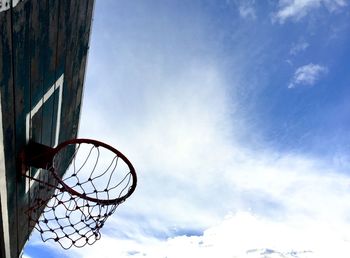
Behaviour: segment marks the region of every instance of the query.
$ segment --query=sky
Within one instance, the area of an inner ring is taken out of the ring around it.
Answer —
[[[350,158],[348,150],[350,146],[350,70],[350,17],[349,0],[195,0],[187,1],[171,0],[135,1],[117,0],[96,0],[80,125],[79,137],[94,138],[113,145],[129,158],[138,172],[138,185],[135,192],[107,221],[101,232],[102,238],[91,246],[66,251],[53,243],[42,243],[36,231],[30,238],[23,257],[102,257],[146,257],[159,258],[198,257],[273,258],[286,257],[311,258],[350,257]]]

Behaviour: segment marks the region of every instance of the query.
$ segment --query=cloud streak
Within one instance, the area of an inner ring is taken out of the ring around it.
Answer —
[[[299,85],[306,85],[311,86],[315,84],[320,78],[328,72],[328,68],[324,66],[317,64],[310,63],[310,64],[299,67],[295,72],[292,80],[288,86],[288,88],[294,88],[298,86]]]
[[[338,10],[347,6],[347,2],[344,0],[281,0],[279,3],[279,10],[275,13],[274,18],[276,20],[280,23],[283,24],[285,21],[290,20],[298,21],[309,14],[311,12],[323,6],[329,11],[332,12]]]
[[[256,1],[249,1],[245,0],[247,1],[240,1],[238,4],[238,8],[240,16],[241,17],[245,19],[256,20],[257,16],[256,14],[256,10],[254,6],[255,2]]]
[[[300,41],[296,43],[292,45],[292,46],[289,52],[290,55],[294,56],[301,52],[305,51],[310,45],[310,44],[304,41]]]

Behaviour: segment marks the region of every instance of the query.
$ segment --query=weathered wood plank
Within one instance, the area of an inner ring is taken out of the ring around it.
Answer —
[[[64,1],[65,5],[65,14],[66,24],[72,24],[72,26],[66,28],[66,34],[64,39],[66,48],[65,49],[66,56],[65,65],[65,81],[63,91],[62,113],[65,114],[61,119],[61,123],[63,127],[73,126],[70,119],[74,111],[74,102],[76,91],[77,84],[76,73],[76,57],[77,47],[79,42],[78,38],[79,20],[79,8],[81,8],[78,0],[74,0],[72,1]],[[73,137],[73,132],[69,130],[61,133],[60,140],[64,141],[65,140]]]
[[[6,225],[2,224],[5,230],[11,230],[11,232],[4,232],[7,236],[2,235],[6,238],[9,238],[9,243],[10,247],[5,248],[2,253],[4,256],[10,253],[14,258],[17,251],[17,243],[16,239],[17,233],[17,214],[16,210],[17,196],[10,193],[16,193],[16,173],[10,173],[16,171],[14,165],[14,159],[13,155],[15,147],[15,137],[14,110],[13,103],[14,105],[13,82],[12,44],[11,21],[11,11],[5,11],[0,13],[0,30],[2,35],[0,38],[0,74],[1,100],[3,135],[3,143],[5,158],[5,165],[6,171],[1,171],[2,175],[6,177],[7,207],[7,218],[3,218],[3,222],[8,223],[6,229],[5,229]]]
[[[47,37],[47,34],[42,34],[44,26],[48,19],[47,15],[45,15],[45,9],[42,8],[42,4],[37,0],[33,0],[35,1],[30,1],[32,5],[32,10],[30,20],[30,44],[33,46],[30,50],[30,61],[31,65],[30,76],[30,110],[32,110],[42,99],[44,92],[43,75],[43,71],[45,63],[44,56],[42,48],[46,47],[44,43]],[[42,142],[42,136],[41,132],[42,126],[42,113],[44,109],[40,108],[35,115],[36,120],[34,124],[33,120],[30,129],[30,138],[34,141],[40,143]]]
[[[79,36],[82,42],[79,46],[78,54],[78,60],[80,60],[80,65],[78,71],[78,79],[77,92],[75,102],[75,112],[72,118],[77,123],[73,133],[76,136],[78,129],[78,123],[80,120],[81,109],[83,93],[83,87],[85,80],[85,73],[87,65],[88,54],[92,22],[92,18],[94,6],[94,0],[89,0],[86,7],[85,17],[81,17],[82,24]],[[82,11],[80,16],[84,15]]]
[[[31,74],[30,51],[32,47],[30,40],[30,20],[32,13],[32,1],[26,1],[21,3],[20,3],[14,8],[12,8],[13,20],[12,28],[13,40],[13,51],[14,73],[14,103],[13,103],[15,111],[15,144],[14,157],[18,157],[19,151],[26,145],[26,136],[25,132],[26,124],[26,115],[29,111],[30,103],[30,82]],[[28,197],[24,194],[25,190],[25,179],[19,174],[17,174],[16,189],[17,202],[16,204],[17,216],[15,224],[17,225],[16,248],[16,253],[18,257],[26,240],[29,236],[30,230],[28,219],[22,211],[28,209]],[[15,171],[20,170],[17,167]]]
[[[46,37],[44,43],[46,47],[43,52],[43,62],[45,67],[42,71],[43,82],[44,88],[44,93],[48,92],[48,91],[54,84],[58,78],[56,72],[57,41],[58,36],[57,31],[58,31],[59,9],[59,1],[47,0],[45,9],[47,10],[48,19],[46,25],[42,29],[41,33],[45,33]],[[55,137],[53,125],[55,120],[54,114],[58,104],[58,99],[55,98],[57,94],[52,94],[52,95],[43,107],[42,132],[42,139],[41,143],[48,146],[54,146],[55,142]]]
[[[17,170],[16,162],[16,158],[18,155],[18,150],[21,143],[18,137],[18,129],[24,125],[23,119],[19,118],[18,114],[24,118],[24,106],[27,102],[25,98],[26,81],[23,79],[28,77],[28,70],[23,68],[19,69],[18,66],[27,62],[25,53],[28,49],[27,41],[28,29],[25,22],[30,12],[28,5],[22,4],[15,10],[11,7],[12,19],[12,42],[13,50],[12,48],[13,76],[13,92],[14,96],[12,104],[14,109],[14,115],[11,119],[15,121],[14,132],[14,149],[12,153],[13,165],[14,166],[11,170],[7,169],[10,173]],[[14,181],[15,189],[8,191],[15,196],[16,201],[13,204],[10,200],[8,207],[11,212],[9,212],[11,224],[16,228],[16,231],[11,231],[11,253],[13,257],[18,257],[21,251],[20,243],[22,240],[22,226],[25,230],[27,225],[26,220],[24,220],[24,225],[18,223],[23,216],[19,209],[22,205],[21,204],[23,196],[19,194],[21,191],[22,184],[18,184],[19,180],[23,180],[17,173],[13,173],[16,175],[16,180]],[[12,213],[12,209],[16,212]],[[11,216],[15,213],[15,217]]]
[[[91,19],[94,5],[94,1],[86,1],[79,5],[78,14],[76,18],[76,27],[73,29],[74,35],[68,36],[69,40],[66,44],[70,46],[67,51],[69,58],[69,63],[66,59],[66,69],[67,73],[65,75],[71,83],[65,85],[64,92],[64,101],[63,105],[66,109],[65,114],[69,114],[63,118],[63,124],[73,126],[73,130],[70,132],[66,131],[62,137],[65,139],[76,138],[78,130],[78,125],[80,114],[81,101],[82,97],[85,71],[87,60],[86,56],[89,48],[89,40],[91,25]],[[76,16],[71,14],[71,17]]]
[[[49,17],[49,44],[48,52],[49,50],[48,68],[49,72],[45,80],[47,84],[51,85],[56,82],[60,75],[57,71],[58,62],[57,58],[58,52],[58,29],[60,17],[60,13],[59,9],[60,1],[54,0],[48,0],[49,7],[48,5]],[[55,142],[56,134],[55,136],[56,130],[56,124],[57,118],[56,120],[59,99],[58,98],[57,90],[52,97],[53,101],[51,105],[47,105],[52,109],[48,112],[44,111],[46,116],[51,116],[51,119],[42,126],[50,128],[50,141],[46,144],[53,147],[57,143]]]

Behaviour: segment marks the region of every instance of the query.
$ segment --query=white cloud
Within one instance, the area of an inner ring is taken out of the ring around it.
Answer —
[[[257,213],[253,206],[251,210],[229,214],[226,218],[204,230],[203,234],[192,236],[181,235],[165,239],[161,239],[139,234],[132,235],[130,239],[116,239],[106,234],[94,246],[76,250],[77,253],[72,253],[72,257],[117,257],[150,257],[154,258],[163,257],[173,258],[184,257],[201,257],[206,258],[218,256],[224,258],[228,257],[255,258],[270,257],[261,255],[266,248],[277,251],[271,255],[271,257],[326,258],[332,257],[343,258],[350,257],[350,248],[348,244],[350,240],[350,230],[349,217],[350,205],[347,201],[350,197],[350,177],[330,172],[326,166],[297,156],[288,156],[275,160],[264,155],[257,155],[253,157],[247,156],[243,164],[237,164],[230,168],[240,172],[226,182],[226,187],[230,188],[239,187],[241,195],[246,191],[252,191],[258,194],[269,193],[271,199],[277,199],[284,204],[284,215],[267,217]],[[208,202],[207,209],[202,209],[203,213],[210,212],[213,202],[231,202],[233,206],[238,205],[231,196],[222,196],[216,198],[215,192],[211,192],[214,199]],[[186,210],[185,214],[190,215],[194,222],[197,218],[197,214]],[[272,207],[264,206],[268,210]],[[188,191],[187,196],[192,194]]]
[[[256,13],[255,6],[254,8],[255,1],[247,0],[243,0],[245,1],[241,1],[237,2],[237,4],[240,16],[241,17],[245,19],[255,20],[257,18]]]
[[[326,7],[330,12],[332,12],[348,5],[346,0],[280,0],[279,5],[279,10],[274,14],[274,19],[279,21],[280,23],[284,23],[286,20],[291,19],[297,21],[304,17],[312,11],[322,6]]]
[[[289,54],[295,56],[293,55],[297,55],[297,54],[304,51],[310,46],[308,42],[302,40],[298,42],[293,44],[289,52]]]
[[[241,17],[244,18],[248,18],[254,20],[256,19],[256,15],[255,10],[252,6],[245,6],[243,5],[239,7],[239,12]]]
[[[324,66],[310,63],[310,64],[299,67],[295,72],[292,80],[288,86],[288,88],[293,88],[297,86],[298,85],[309,85],[311,86],[315,84],[320,78],[322,76],[328,72],[328,68]]]

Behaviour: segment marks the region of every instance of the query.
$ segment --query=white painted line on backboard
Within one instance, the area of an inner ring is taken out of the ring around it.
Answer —
[[[25,189],[25,190],[26,195],[31,188],[34,183],[35,180],[29,180],[29,185],[26,180]],[[42,170],[43,169],[38,169],[33,177],[34,179],[38,179],[40,174]],[[25,172],[28,173],[28,171]]]
[[[43,105],[54,93],[58,88],[59,91],[58,102],[58,106],[56,122],[55,139],[54,146],[57,146],[59,140],[61,112],[62,98],[63,90],[64,74],[62,74],[57,80],[44,95],[26,116],[26,142],[28,143],[30,138],[30,134],[31,120],[40,109]],[[26,180],[25,191],[26,195],[28,192],[32,187],[34,183],[34,180],[29,180],[29,184]],[[38,169],[35,174],[33,178],[38,178],[42,170]],[[27,174],[30,171],[26,171]]]
[[[5,257],[7,258],[11,257],[10,240],[9,224],[8,209],[7,203],[8,203],[7,197],[6,170],[5,164],[4,147],[4,141],[2,119],[1,96],[1,91],[0,94],[0,191],[2,219],[3,234],[5,253]]]
[[[12,7],[14,7],[18,4],[20,0],[0,0],[0,12],[6,11],[10,9],[11,4],[12,2]]]
[[[41,107],[51,96],[54,93],[55,89],[55,84],[44,94],[43,98],[41,98],[34,108],[31,110],[32,116],[32,117],[38,112]]]
[[[58,108],[57,114],[56,129],[55,141],[55,145],[56,147],[59,141],[60,125],[62,101],[63,87],[63,78],[64,80],[63,73],[59,79],[59,80],[58,86],[56,88],[55,86],[55,91],[59,86],[59,91]],[[60,79],[62,80],[60,81],[59,81]]]
[[[59,89],[58,107],[56,125],[55,146],[58,144],[60,127],[61,110],[62,100],[63,84],[64,78],[64,74],[62,74],[59,78],[44,95],[26,116],[26,140],[27,144],[30,138],[30,134],[31,120],[40,109],[45,102],[50,98],[55,91],[55,90]]]

